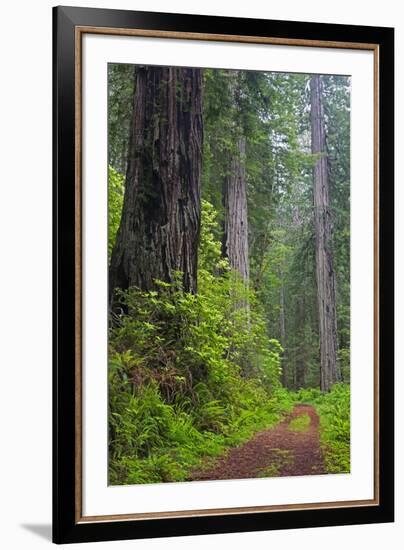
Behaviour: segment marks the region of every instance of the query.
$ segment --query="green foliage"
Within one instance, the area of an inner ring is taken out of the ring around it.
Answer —
[[[135,483],[183,480],[204,456],[215,456],[228,445],[236,445],[248,438],[256,430],[274,424],[291,405],[279,385],[280,355],[282,349],[276,340],[267,338],[265,323],[254,295],[220,257],[220,246],[214,235],[217,225],[213,206],[204,201],[203,208],[197,296],[184,292],[181,285],[181,273],[172,284],[156,281],[157,291],[143,292],[135,288],[121,293],[120,300],[127,313],[121,316],[110,329],[109,350],[110,463],[111,483]],[[247,299],[249,307],[241,306]]]
[[[108,63],[108,70],[108,142],[109,164],[117,171],[121,174],[126,174],[127,156],[127,152],[129,140],[130,122],[132,113],[134,84],[134,66],[130,64],[118,63]]]
[[[322,399],[323,395],[319,388],[305,388],[307,389],[302,389],[297,392],[296,394],[296,398],[297,402],[305,403],[309,403],[309,404],[314,402],[317,400]]]
[[[222,256],[219,225],[217,212],[212,204],[206,200],[201,199],[201,228],[198,259],[200,269],[213,274],[229,269],[228,261]]]
[[[344,348],[338,350],[338,358],[340,365],[342,376],[343,381],[347,383],[351,382],[350,381],[350,349]]]
[[[288,430],[295,432],[305,432],[309,430],[311,423],[311,419],[309,415],[307,414],[302,414],[292,419],[288,426]]]
[[[299,391],[296,396],[297,401],[311,404],[315,406],[320,418],[320,424],[321,442],[323,449],[325,463],[328,473],[348,473],[350,470],[350,387],[346,384],[337,384],[332,387],[331,391],[327,393],[323,393],[316,389],[312,388]]]
[[[124,192],[124,176],[116,171],[112,166],[109,166],[108,171],[108,258],[110,259],[115,242],[116,237],[120,222],[123,204]]]

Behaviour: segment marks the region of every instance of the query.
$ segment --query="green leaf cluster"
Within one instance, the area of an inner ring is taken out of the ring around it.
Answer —
[[[124,193],[124,176],[118,172],[110,165],[108,168],[108,258],[110,259],[115,242],[120,222],[122,212]]]

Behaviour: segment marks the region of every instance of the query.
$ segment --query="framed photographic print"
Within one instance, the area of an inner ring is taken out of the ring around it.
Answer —
[[[64,7],[54,8],[54,524],[54,542],[64,543],[393,521],[394,498],[393,395],[393,182],[394,30],[385,28]]]

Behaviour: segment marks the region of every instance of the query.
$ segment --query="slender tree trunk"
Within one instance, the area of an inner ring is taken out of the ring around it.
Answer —
[[[285,319],[285,315],[284,292],[284,287],[281,283],[279,298],[280,305],[279,318],[279,323],[280,343],[284,349],[285,346],[286,334]],[[287,385],[287,372],[285,360],[283,356],[282,361],[282,366],[281,381],[283,386],[286,387]],[[283,277],[282,273],[280,277]]]
[[[316,272],[318,304],[320,346],[320,386],[322,391],[328,391],[332,385],[341,379],[337,359],[337,327],[335,289],[335,277],[332,248],[332,227],[330,209],[329,188],[326,149],[325,126],[322,98],[322,83],[319,75],[313,75],[310,82],[311,94],[311,119],[312,153],[320,155],[314,167],[314,187],[313,191],[314,203],[315,246],[316,250]]]
[[[299,358],[296,365],[296,386],[295,388],[297,391],[305,387],[305,365],[303,359],[304,358]]]
[[[224,220],[223,255],[229,258],[230,267],[239,273],[243,281],[247,284],[249,277],[248,238],[247,202],[246,189],[245,164],[245,137],[240,137],[238,141],[238,149],[236,153],[231,156],[229,171],[224,180],[223,190]]]
[[[155,279],[172,282],[176,271],[182,271],[184,290],[195,293],[197,286],[197,255],[200,227],[201,156],[203,135],[202,118],[202,80],[200,68],[136,67],[133,117],[129,146],[125,193],[122,217],[110,264],[110,295],[111,299],[116,288],[126,289],[132,285],[146,291],[155,288]]]
[[[306,323],[306,300],[304,292],[297,300],[297,308],[296,312],[297,318],[298,333],[300,336],[300,344],[297,357],[296,366],[295,389],[298,390],[305,387],[306,372],[307,352],[305,334],[304,328]]]

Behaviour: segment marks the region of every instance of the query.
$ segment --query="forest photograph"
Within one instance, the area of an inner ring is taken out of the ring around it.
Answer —
[[[108,484],[118,485],[338,474],[350,473],[350,117],[351,80],[350,76],[108,63]]]

